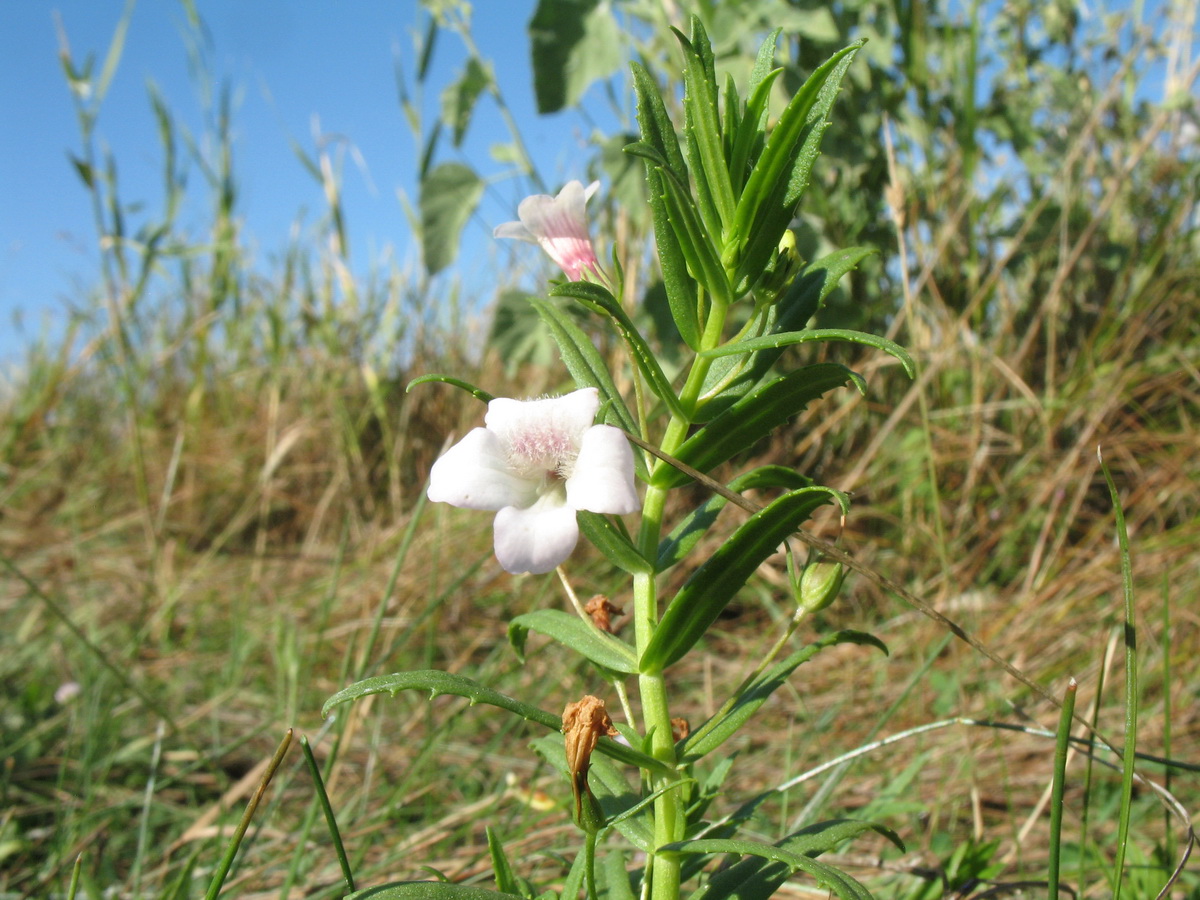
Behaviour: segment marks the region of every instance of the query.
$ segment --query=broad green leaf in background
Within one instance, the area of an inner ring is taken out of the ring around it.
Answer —
[[[547,371],[553,366],[556,356],[556,345],[549,331],[542,326],[541,317],[531,303],[527,293],[516,290],[504,290],[497,301],[487,344],[503,362],[506,374],[512,379],[522,367],[528,365]]]
[[[451,162],[437,165],[421,180],[419,200],[423,256],[426,269],[431,276],[453,263],[457,253],[462,230],[476,208],[483,192],[484,184],[473,169],[460,163]]]
[[[728,410],[708,423],[685,442],[674,455],[679,460],[704,473],[740,452],[751,447],[802,411],[808,403],[832,389],[853,383],[862,391],[864,387],[861,377],[846,367],[835,363],[819,363],[800,368],[765,384],[743,397]],[[652,481],[658,487],[672,487],[687,483],[689,476],[664,462],[655,469]]]
[[[543,608],[517,616],[510,622],[508,630],[509,640],[520,658],[524,661],[524,649],[528,632],[533,631],[551,638],[576,652],[604,669],[625,674],[634,674],[638,671],[634,649],[615,636],[605,634],[577,616],[560,610]]]
[[[455,147],[460,147],[467,130],[478,99],[491,83],[493,77],[487,68],[477,57],[472,56],[468,60],[458,79],[447,86],[442,93],[443,120],[451,125],[453,132],[452,140]]]
[[[699,640],[762,562],[778,550],[783,541],[805,521],[817,507],[834,499],[846,511],[849,503],[843,494],[826,487],[807,487],[785,494],[752,516],[702,565],[689,578],[668,605],[642,655],[640,665],[642,673],[657,673],[681,659]]]
[[[610,3],[606,0],[540,0],[528,27],[535,95],[539,114],[552,113],[577,104],[593,81],[606,79],[618,71],[624,61],[622,50],[623,40]]]

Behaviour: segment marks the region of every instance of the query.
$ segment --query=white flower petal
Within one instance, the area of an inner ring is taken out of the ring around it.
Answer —
[[[563,502],[562,494],[560,490],[545,494],[531,507],[524,509],[507,507],[499,511],[494,521],[494,547],[497,558],[504,569],[513,574],[529,573],[538,574],[549,572],[569,557],[579,537],[575,510]]]
[[[502,238],[523,240],[532,243],[538,243],[538,238],[529,231],[524,224],[518,221],[510,221],[499,225],[494,228],[493,234],[494,238]]]
[[[573,472],[566,482],[567,501],[571,507],[598,513],[613,514],[627,514],[639,510],[640,504],[634,481],[634,462],[632,450],[625,434],[613,426],[597,425],[585,431]]]
[[[513,471],[509,463],[504,446],[495,433],[483,428],[475,428],[433,464],[430,474],[430,481],[427,493],[431,501],[448,503],[458,507],[487,510],[497,510],[511,506],[525,507],[531,505],[537,497],[538,482],[522,477]]]
[[[598,390],[594,388],[585,388],[560,397],[523,401],[506,398],[496,398],[489,402],[485,423],[487,428],[497,433],[510,449],[520,451],[517,445],[527,442],[542,441],[548,444],[568,441],[571,446],[563,448],[572,455],[578,450],[582,436],[592,425],[600,404]]]

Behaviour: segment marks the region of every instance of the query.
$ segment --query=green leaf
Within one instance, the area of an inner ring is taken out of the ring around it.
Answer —
[[[569,297],[578,301],[590,309],[611,318],[618,333],[625,343],[632,360],[647,380],[654,394],[664,401],[674,416],[686,418],[679,406],[675,391],[659,365],[656,356],[624,309],[606,288],[597,284],[577,281],[555,286],[549,292],[552,297]]]
[[[720,357],[761,350],[781,348],[807,342],[846,341],[880,349],[899,360],[909,377],[915,377],[915,365],[910,355],[898,344],[882,336],[846,329],[807,329],[809,330],[775,333],[730,344],[699,354],[708,357]]]
[[[762,385],[736,402],[730,409],[715,418],[682,444],[674,456],[681,461],[705,473],[740,452],[751,447],[803,410],[808,403],[835,388],[854,382],[862,390],[861,377],[844,366],[833,363],[819,363],[801,368]],[[661,462],[654,471],[650,482],[657,487],[671,488],[686,483],[690,479],[685,473]]]
[[[718,240],[733,218],[735,203],[725,156],[717,101],[718,91],[715,75],[715,63],[710,42],[699,17],[691,16],[692,35],[690,40],[673,28],[683,50],[685,95],[684,100],[685,128],[691,172],[696,183],[700,209],[707,229]]]
[[[501,292],[496,305],[488,338],[488,344],[503,362],[506,374],[514,378],[522,366],[529,365],[544,369],[556,363],[556,345],[547,329],[542,327],[539,314],[531,304],[529,294],[518,290],[506,290]]]
[[[343,900],[523,900],[519,895],[497,892],[483,888],[452,883],[432,881],[409,881],[392,883],[354,892],[345,896]]]
[[[658,549],[656,569],[661,572],[675,565],[687,555],[715,520],[728,501],[722,495],[714,495],[679,522],[669,535],[661,541]],[[756,468],[735,478],[726,486],[731,490],[739,493],[746,490],[776,487],[782,487],[792,490],[812,485],[812,480],[792,469],[784,466],[771,465]]]
[[[650,74],[640,64],[632,63],[631,69],[637,102],[637,117],[644,145],[652,150],[661,162],[647,160],[646,165],[649,204],[651,209],[656,246],[669,306],[680,336],[691,349],[699,350],[701,333],[697,288],[687,272],[686,261],[670,224],[666,203],[665,170],[674,172],[676,178],[686,179],[686,168],[673,123],[665,108],[659,88]]]
[[[748,101],[746,110],[732,139],[729,169],[734,184],[739,188],[743,186],[749,174],[751,161],[761,150],[761,145],[764,141],[768,101],[776,78],[781,74],[782,69],[773,69],[753,91]]]
[[[524,648],[528,632],[533,631],[551,638],[576,652],[605,669],[626,674],[637,674],[636,651],[617,637],[603,633],[577,616],[555,609],[539,609],[519,616],[510,621],[508,632],[509,639],[520,658],[524,661]]]
[[[413,379],[406,385],[405,393],[410,392],[414,386],[427,383],[444,383],[462,389],[484,403],[488,403],[495,398],[489,393],[465,381],[452,376],[431,373]]]
[[[864,42],[860,41],[840,51],[814,72],[792,99],[772,131],[747,181],[737,206],[730,235],[722,256],[727,266],[737,271],[733,281],[739,290],[749,287],[765,268],[794,214],[819,151],[821,139],[827,126],[827,116],[850,61]]]
[[[453,129],[453,146],[460,147],[470,122],[478,97],[492,84],[492,75],[477,57],[471,56],[457,80],[446,87],[442,95],[442,119]]]
[[[704,757],[725,742],[741,728],[778,688],[784,685],[793,671],[825,648],[846,643],[875,646],[887,654],[887,648],[879,639],[869,634],[853,630],[842,630],[827,636],[798,650],[760,675],[739,694],[729,699],[715,715],[690,734],[683,743],[679,756],[687,762]]]
[[[665,170],[659,170],[663,173],[661,183],[665,189],[665,203],[668,222],[674,233],[690,274],[720,305],[727,306],[733,299],[728,279],[717,253],[716,240],[719,235],[715,235],[709,230],[700,214],[685,182],[680,181]]]
[[[767,311],[768,319],[766,333],[800,330],[818,312],[827,296],[834,290],[842,277],[875,251],[865,248],[849,248],[831,254],[810,264],[796,278],[774,307]],[[705,380],[699,407],[692,417],[695,422],[707,421],[725,410],[759,383],[783,352],[781,348],[772,350],[761,350],[744,357],[722,357],[714,361]]]
[[[766,900],[773,895],[794,870],[788,863],[752,856],[726,868],[713,875],[708,884],[691,894],[688,900]],[[875,831],[895,843],[900,841],[893,831],[882,826],[850,820],[834,820],[814,824],[779,842],[777,846],[786,852],[812,858],[868,831]],[[848,894],[852,897],[864,896],[859,894]]]
[[[589,541],[600,550],[613,565],[630,574],[649,573],[654,571],[653,565],[639,552],[626,535],[619,530],[608,516],[580,510],[577,514],[577,519],[580,530]]]
[[[601,400],[608,404],[606,423],[616,425],[631,433],[638,434],[639,430],[614,384],[603,359],[589,337],[555,304],[536,298],[531,298],[530,302],[549,329],[559,349],[564,364],[579,387],[596,387],[600,393]]]
[[[608,78],[618,70],[623,62],[622,49],[623,41],[609,3],[604,0],[540,0],[528,27],[535,96],[539,114],[552,113],[577,104],[592,82]]]
[[[781,543],[806,520],[817,507],[834,499],[845,509],[848,504],[842,493],[823,487],[807,487],[785,494],[751,517],[702,565],[689,578],[670,602],[641,658],[640,668],[643,673],[655,674],[681,659],[704,634],[762,561],[777,551]]]
[[[820,887],[833,891],[835,895],[846,900],[873,900],[872,896],[863,885],[845,872],[801,854],[773,845],[745,840],[704,839],[667,844],[660,848],[660,852],[701,853],[706,855],[727,854],[751,855],[780,864],[787,869],[783,877],[799,869],[814,878]],[[719,873],[704,887],[690,896],[688,900],[708,900],[714,884],[724,873]],[[734,889],[733,895],[741,897],[758,895],[744,895]]]
[[[528,900],[532,900],[533,895],[527,881],[523,886],[513,871],[502,844],[491,827],[487,826],[485,830],[497,890],[503,895],[520,895]]]
[[[483,704],[494,706],[515,713],[524,719],[544,726],[556,732],[561,731],[561,717],[486,687],[466,677],[436,670],[417,670],[370,678],[349,686],[330,697],[322,707],[322,715],[327,716],[332,708],[342,703],[370,695],[385,693],[394,696],[402,690],[429,690],[431,699],[441,695],[452,695],[467,698],[472,705]],[[618,761],[665,775],[675,775],[675,770],[647,754],[603,737],[596,748],[602,753]]]
[[[414,670],[365,679],[343,689],[329,698],[322,707],[322,716],[327,716],[332,708],[342,703],[370,695],[385,693],[393,696],[404,690],[429,690],[431,700],[441,695],[453,695],[467,698],[473,706],[482,703],[510,711],[525,719],[556,731],[561,729],[561,718],[517,699],[493,690],[463,676],[435,670]]]
[[[419,200],[422,244],[425,266],[431,276],[451,264],[456,257],[463,227],[474,212],[482,195],[484,184],[473,169],[460,163],[451,162],[437,165],[421,180]]]

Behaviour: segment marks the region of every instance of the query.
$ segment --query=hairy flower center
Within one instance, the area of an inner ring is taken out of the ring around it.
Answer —
[[[527,477],[553,480],[566,479],[573,469],[578,450],[570,435],[556,429],[530,429],[509,436],[508,448],[510,463],[514,469]]]

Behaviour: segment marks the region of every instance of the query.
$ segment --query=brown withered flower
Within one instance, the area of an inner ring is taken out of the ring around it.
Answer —
[[[672,737],[674,742],[678,742],[686,738],[690,733],[690,724],[686,718],[680,717],[671,717]]]
[[[613,617],[623,615],[624,609],[616,606],[604,595],[596,593],[587,603],[584,608],[598,629],[607,633],[613,633],[612,621]]]
[[[587,776],[591,756],[601,736],[617,737],[619,733],[613,725],[602,700],[587,694],[579,701],[567,704],[562,717],[562,728],[565,738],[565,750],[568,767],[571,774],[575,817],[579,821],[584,795],[588,793]]]

